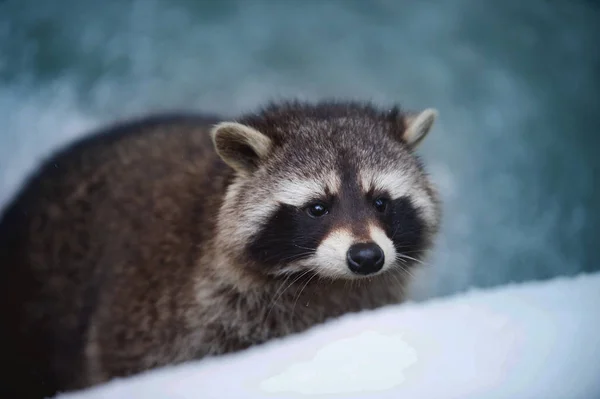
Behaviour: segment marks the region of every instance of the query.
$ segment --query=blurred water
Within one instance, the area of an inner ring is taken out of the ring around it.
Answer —
[[[150,111],[180,108],[232,113],[247,110],[270,99],[291,95],[309,99],[331,96],[400,103],[413,108],[436,106],[442,114],[433,134],[424,143],[421,152],[442,189],[446,213],[443,232],[430,266],[415,285],[414,298],[443,295],[474,286],[484,286],[599,270],[600,192],[597,188],[600,119],[597,93],[600,81],[600,9],[594,1],[509,0],[401,1],[388,0],[294,1],[230,0],[226,1],[140,0],[85,1],[81,0],[0,0],[0,205],[8,199],[31,168],[51,150],[103,122]]]

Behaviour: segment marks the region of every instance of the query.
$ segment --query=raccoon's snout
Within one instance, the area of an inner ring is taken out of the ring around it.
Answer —
[[[381,270],[384,264],[385,257],[382,248],[375,243],[360,243],[352,245],[347,252],[347,260],[348,266],[352,272],[362,275],[367,275],[375,273]]]

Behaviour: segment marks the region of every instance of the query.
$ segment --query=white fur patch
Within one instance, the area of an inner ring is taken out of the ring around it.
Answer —
[[[321,242],[312,260],[317,265],[317,272],[325,276],[336,278],[350,278],[355,277],[347,265],[347,253],[351,245],[357,241],[350,231],[344,229],[340,229],[332,232]]]
[[[263,222],[276,210],[278,205],[275,201],[251,201],[250,205],[245,203],[242,221],[236,213],[236,208],[240,199],[240,194],[242,190],[243,182],[238,180],[230,185],[225,196],[224,204],[219,217],[219,222],[222,227],[226,226],[222,232],[225,236],[226,241],[234,241],[239,245],[243,245],[244,241],[257,231]]]
[[[406,130],[404,133],[403,138],[409,146],[416,147],[425,137],[430,131],[434,123],[438,116],[438,111],[432,108],[428,108],[417,114],[411,115],[406,118],[407,126]]]
[[[362,188],[364,192],[368,192],[371,189],[386,191],[395,199],[409,194],[414,183],[412,177],[407,173],[403,174],[398,172],[380,172],[367,170],[361,172],[360,176]]]
[[[341,184],[339,177],[332,172],[323,179],[309,179],[303,180],[299,179],[283,180],[278,184],[274,196],[275,200],[282,203],[294,206],[300,206],[304,205],[311,200],[320,198],[326,195],[326,192],[337,193]]]
[[[370,225],[369,228],[371,239],[384,251],[385,261],[381,271],[386,271],[395,261],[396,255],[396,251],[392,241],[380,227],[374,225]]]
[[[435,207],[430,197],[427,193],[425,189],[419,187],[415,187],[412,191],[411,195],[409,197],[413,205],[419,210],[421,215],[425,218],[429,225],[432,225],[436,223],[436,216]]]
[[[221,150],[218,144],[218,137],[223,136],[228,140],[234,140],[240,142],[244,142],[251,147],[260,158],[266,157],[270,151],[272,144],[271,140],[262,133],[248,126],[234,122],[222,122],[214,126],[210,133],[217,150]]]
[[[352,273],[347,264],[347,252],[352,245],[359,242],[365,242],[362,240],[357,240],[346,228],[334,231],[326,237],[317,249],[315,256],[311,259],[311,263],[316,263],[317,271],[323,275],[335,278],[363,278],[353,273]],[[370,236],[370,240],[380,246],[384,253],[385,258],[385,262],[380,273],[386,270],[395,262],[396,252],[392,242],[381,228],[372,225],[369,226]]]
[[[275,200],[282,203],[295,206],[299,206],[303,205],[312,199],[319,198],[325,194],[325,187],[319,182],[312,180],[285,180],[278,184],[275,194]]]
[[[340,176],[337,174],[339,173],[331,172],[323,179],[323,181],[326,185],[328,189],[332,194],[336,194],[340,192],[342,182]]]

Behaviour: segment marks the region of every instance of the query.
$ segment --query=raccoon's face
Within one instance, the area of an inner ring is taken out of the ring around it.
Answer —
[[[261,272],[272,276],[312,272],[323,277],[349,279],[372,276],[394,270],[406,269],[422,259],[438,229],[440,210],[437,194],[412,151],[429,131],[437,113],[430,109],[419,113],[403,114],[396,110],[383,112],[366,105],[321,103],[314,105],[289,103],[268,108],[259,114],[245,117],[236,122],[218,124],[213,131],[213,139],[218,153],[237,173],[229,188],[219,216],[220,241],[229,251]]]

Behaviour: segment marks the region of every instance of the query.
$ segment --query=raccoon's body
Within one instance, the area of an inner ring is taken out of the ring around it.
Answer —
[[[4,362],[12,366],[1,387],[2,397],[40,397],[62,391],[78,389],[159,366],[235,351],[308,328],[342,314],[401,302],[410,269],[424,257],[439,227],[440,207],[437,194],[412,150],[427,133],[437,114],[432,110],[407,115],[397,110],[381,111],[368,104],[323,102],[314,104],[290,102],[272,105],[231,122],[200,116],[175,116],[145,119],[115,126],[76,143],[54,155],[40,167],[4,211],[0,220],[0,344]]]

